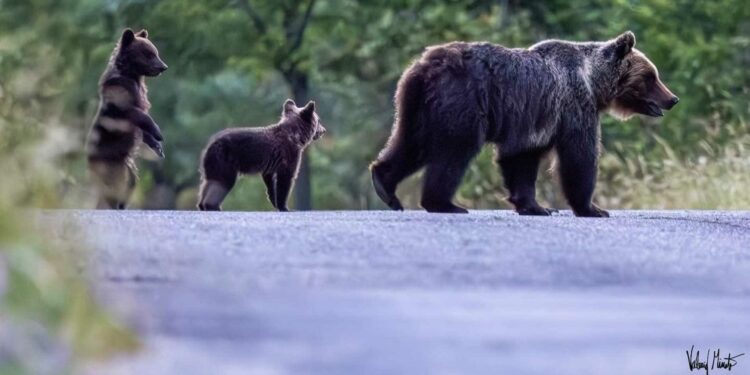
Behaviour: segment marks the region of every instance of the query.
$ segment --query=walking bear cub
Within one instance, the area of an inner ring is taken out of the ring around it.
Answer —
[[[148,35],[146,30],[135,33],[130,29],[125,29],[99,82],[100,105],[87,140],[88,165],[92,180],[96,186],[98,197],[97,208],[124,209],[134,189],[137,177],[134,159],[141,142],[146,143],[159,157],[164,157],[161,144],[163,139],[159,127],[149,115],[150,104],[147,97],[147,89],[144,76],[156,77],[166,70],[167,66],[160,58],[156,47],[147,39]]]
[[[540,159],[553,148],[557,153],[562,187],[568,202],[577,216],[592,217],[607,217],[608,213],[592,204],[598,165],[600,134],[599,115],[608,112],[621,119],[637,114],[658,117],[679,101],[659,79],[657,69],[644,54],[634,48],[636,38],[632,32],[627,32],[610,41],[579,43],[555,40],[544,41],[526,49],[509,49],[495,44],[455,42],[430,48],[402,74],[395,97],[396,117],[390,138],[371,168],[373,183],[378,196],[395,211],[404,209],[395,194],[398,183],[426,165],[421,205],[429,212],[467,213],[451,201],[469,164],[485,142],[495,143],[497,158],[511,202],[520,215],[550,215],[551,210],[541,207],[535,199],[535,186]]]
[[[235,128],[223,130],[212,137],[203,152],[201,159],[201,171],[202,179],[199,195],[198,208],[203,211],[219,211],[222,202],[234,185],[239,174],[261,174],[267,189],[268,197],[274,208],[280,211],[288,211],[287,200],[298,172],[302,152],[312,141],[320,138],[327,131],[320,122],[315,109],[315,103],[311,101],[304,108],[298,108],[293,100],[288,100],[284,103],[280,121],[276,124],[260,128]]]

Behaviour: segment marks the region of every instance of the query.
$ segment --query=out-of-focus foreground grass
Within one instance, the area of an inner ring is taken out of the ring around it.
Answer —
[[[61,243],[52,239],[34,224],[34,213],[29,207],[59,208],[59,155],[75,145],[69,143],[70,136],[63,128],[40,118],[12,116],[9,106],[24,107],[24,114],[34,113],[35,102],[11,101],[0,101],[0,239],[0,374],[57,374],[74,373],[88,360],[103,359],[110,355],[137,347],[137,338],[98,305],[78,266],[84,259],[85,251],[79,244]]]

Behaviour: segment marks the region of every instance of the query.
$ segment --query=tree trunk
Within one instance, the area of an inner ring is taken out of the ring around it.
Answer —
[[[501,13],[500,25],[499,25],[501,29],[507,27],[509,20],[510,12],[509,1],[507,0],[500,0],[499,3],[500,3]]]
[[[307,153],[303,153],[300,166],[299,173],[297,177],[294,189],[295,203],[295,210],[307,211],[312,209],[311,187],[311,183],[309,163],[309,159]],[[293,97],[298,106],[304,106],[309,99],[308,94],[308,75],[295,69],[284,74],[285,78],[290,86]]]

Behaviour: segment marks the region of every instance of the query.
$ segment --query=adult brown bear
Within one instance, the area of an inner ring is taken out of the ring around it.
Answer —
[[[540,206],[535,200],[535,186],[540,159],[553,148],[557,151],[562,185],[566,197],[576,216],[607,217],[608,213],[591,203],[597,172],[600,137],[599,115],[608,111],[620,119],[636,114],[663,116],[662,109],[669,110],[679,101],[659,79],[657,69],[644,54],[634,48],[636,36],[628,31],[612,41],[575,43],[550,39],[526,49],[509,49],[495,44],[457,42],[428,48],[402,75],[395,97],[396,117],[390,138],[371,168],[374,187],[380,198],[394,210],[404,209],[395,194],[398,183],[425,165],[426,169],[421,205],[429,212],[466,213],[465,209],[452,204],[452,199],[470,162],[486,142],[494,143],[510,201],[520,215],[550,215],[550,210]]]

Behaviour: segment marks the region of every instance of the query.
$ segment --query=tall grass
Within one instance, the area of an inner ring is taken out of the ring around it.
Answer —
[[[38,211],[29,211],[30,207],[54,208],[63,206],[61,190],[67,183],[68,178],[63,167],[67,153],[80,147],[79,137],[73,134],[44,107],[44,98],[11,80],[0,82],[0,374],[58,374],[73,373],[89,359],[103,358],[118,351],[133,349],[137,346],[137,339],[99,305],[76,265],[80,263],[86,252],[77,245],[56,242],[37,227],[34,221]]]
[[[707,143],[702,144],[702,150],[699,156],[682,159],[675,154],[667,143],[662,140],[658,140],[665,151],[666,157],[656,160],[648,160],[642,157],[624,160],[608,154],[603,157],[601,163],[602,176],[599,186],[599,199],[605,206],[626,209],[748,209],[750,205],[750,136],[744,136],[721,147],[711,146]]]
[[[606,209],[700,209],[725,210],[750,208],[750,136],[737,131],[735,139],[723,143],[708,141],[701,142],[700,147],[692,156],[679,155],[668,143],[656,135],[651,135],[659,148],[646,155],[629,152],[623,153],[605,150],[601,155],[595,201]],[[508,194],[504,188],[499,170],[494,161],[494,151],[488,145],[471,165],[456,199],[461,204],[474,209],[504,209],[513,208],[505,200]],[[542,165],[537,186],[537,198],[542,205],[559,208],[568,208],[560,186],[555,160],[553,154]],[[408,180],[398,192],[411,207],[418,207],[421,185],[421,175]]]

